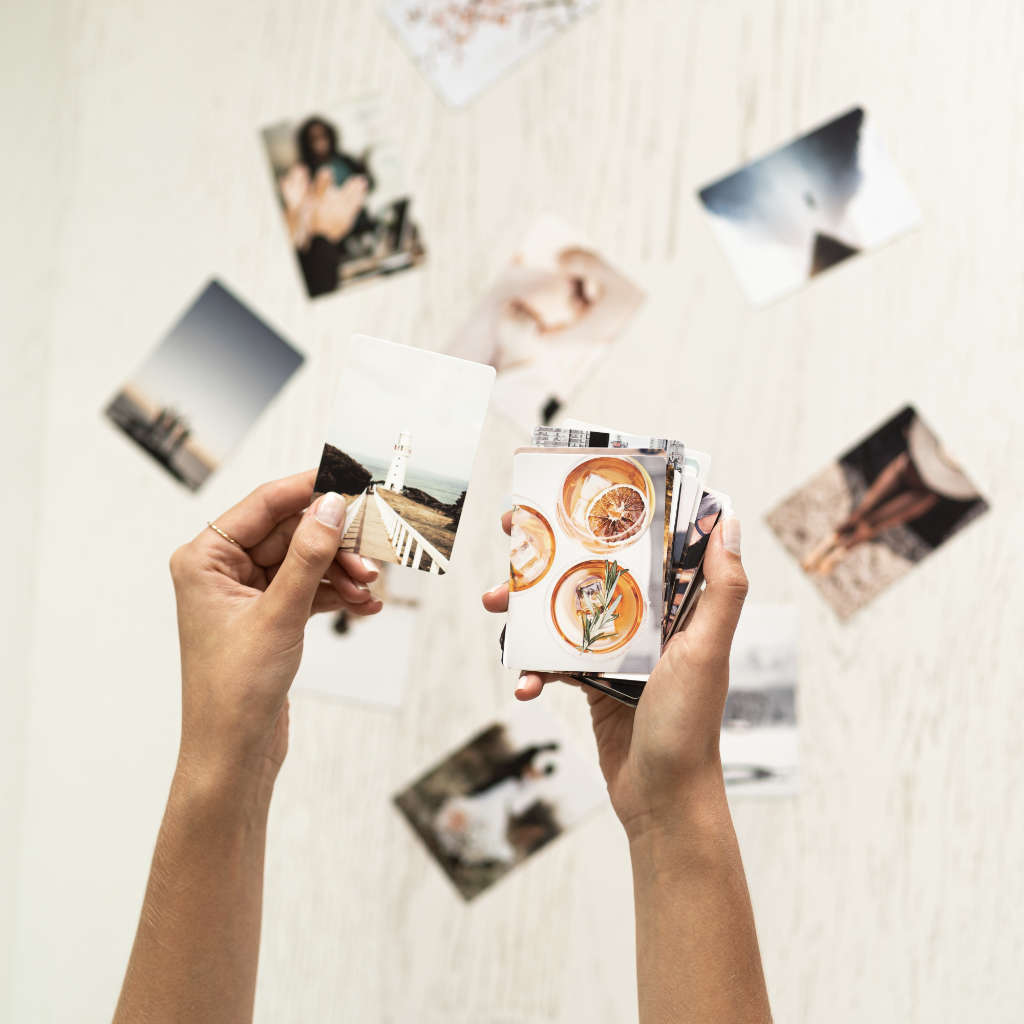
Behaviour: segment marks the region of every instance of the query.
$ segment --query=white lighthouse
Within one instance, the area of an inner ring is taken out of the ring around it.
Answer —
[[[383,488],[400,494],[404,488],[407,465],[412,453],[411,442],[411,436],[409,432],[403,431],[399,435],[393,449],[393,457]]]

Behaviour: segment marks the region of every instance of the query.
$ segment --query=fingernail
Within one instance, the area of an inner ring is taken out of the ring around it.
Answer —
[[[493,596],[497,594],[506,584],[504,583],[500,583],[486,592],[485,596]]]
[[[377,564],[371,559],[366,557],[362,557],[362,561],[366,570],[373,573],[377,573],[379,570]]]
[[[320,500],[316,508],[315,515],[319,521],[332,528],[337,528],[340,524],[345,511],[345,502],[340,494],[333,492],[327,492]]]
[[[722,532],[722,541],[725,548],[730,552],[738,556],[741,550],[741,527],[739,519],[735,515],[730,515],[723,521]]]

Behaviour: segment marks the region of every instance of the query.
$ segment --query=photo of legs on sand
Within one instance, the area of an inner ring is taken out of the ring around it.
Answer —
[[[341,381],[346,393],[332,415],[330,438],[324,446],[315,486],[316,493],[336,492],[347,497],[348,507],[342,550],[436,574],[447,572],[469,483],[469,478],[495,372],[490,367],[357,334],[350,341]]]
[[[913,408],[908,406],[767,515],[767,521],[842,619],[849,616],[989,507],[977,488]]]

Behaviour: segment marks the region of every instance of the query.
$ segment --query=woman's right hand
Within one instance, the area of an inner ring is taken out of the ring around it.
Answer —
[[[674,829],[691,827],[695,816],[727,814],[719,749],[720,729],[728,687],[730,646],[749,585],[740,558],[740,525],[736,517],[728,517],[712,532],[702,567],[707,587],[686,628],[667,644],[645,687],[636,711],[602,693],[586,688],[600,762],[614,808],[632,844],[647,836],[671,835]],[[574,681],[560,676],[523,673],[515,693],[521,701],[536,698],[548,681]],[[496,613],[508,610],[508,585],[501,584],[482,596],[485,609]],[[510,530],[511,512],[501,520],[506,534]]]

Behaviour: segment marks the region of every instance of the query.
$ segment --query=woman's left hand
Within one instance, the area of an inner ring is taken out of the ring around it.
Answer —
[[[177,601],[183,687],[182,730],[178,772],[205,789],[241,788],[267,798],[287,750],[289,689],[300,662],[305,624],[314,612],[345,610],[354,615],[375,615],[383,606],[365,586],[379,574],[375,562],[338,550],[345,520],[345,501],[340,495],[326,494],[310,505],[316,473],[311,471],[263,485],[214,522],[235,544],[208,527],[173,554],[170,565]]]

